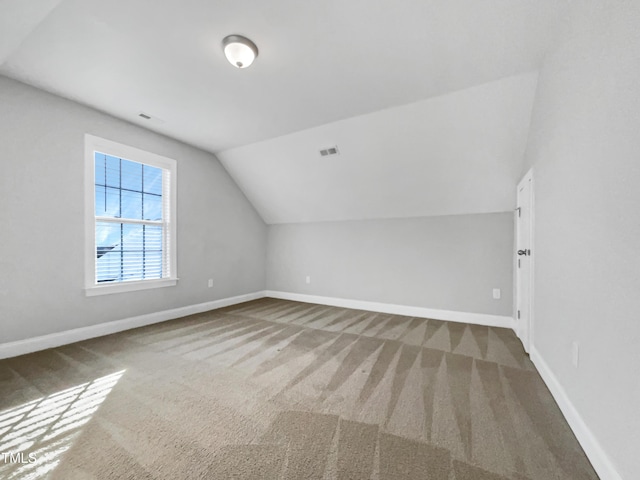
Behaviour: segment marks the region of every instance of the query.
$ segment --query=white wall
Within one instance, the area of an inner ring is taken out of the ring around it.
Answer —
[[[61,98],[0,76],[0,344],[46,334],[262,290],[265,285],[266,225],[214,156],[199,150]],[[84,297],[84,136],[85,132],[178,160],[178,286],[159,289],[94,297]],[[207,278],[214,278],[214,288],[207,288]]]
[[[535,315],[534,346],[562,386],[568,397],[622,479],[640,479],[640,107],[640,1],[609,0],[596,2],[576,2],[559,46],[548,56],[540,73],[527,154],[527,163],[534,166],[536,207],[535,234]],[[580,342],[579,368],[573,368],[571,360],[571,343]]]
[[[505,213],[446,216],[397,219],[276,225],[269,225],[267,264],[267,288],[271,290],[435,309],[512,316],[513,212]],[[492,288],[502,289],[502,300],[493,300]],[[305,278],[311,276],[311,283],[306,285]]]

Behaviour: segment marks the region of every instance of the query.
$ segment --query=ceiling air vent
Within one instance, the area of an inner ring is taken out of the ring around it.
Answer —
[[[165,121],[156,116],[152,116],[143,112],[141,112],[137,115],[141,118],[153,124],[163,124],[166,122]]]
[[[320,155],[324,157],[326,156],[330,156],[339,154],[339,151],[336,145],[332,147],[330,147],[323,149],[320,150]]]

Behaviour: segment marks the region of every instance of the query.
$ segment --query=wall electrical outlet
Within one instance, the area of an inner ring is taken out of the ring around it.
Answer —
[[[501,290],[498,288],[494,288],[493,291],[493,299],[497,299],[496,300],[501,298]]]
[[[208,286],[209,288],[213,287],[213,279],[209,279],[208,282]]]
[[[306,276],[306,280],[305,278],[306,284],[310,284],[311,282],[311,278],[310,276]]]
[[[572,344],[572,364],[576,369],[579,365],[579,342],[575,341]]]

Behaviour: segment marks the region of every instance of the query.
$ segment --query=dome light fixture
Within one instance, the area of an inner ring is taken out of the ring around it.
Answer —
[[[229,62],[234,66],[238,68],[245,68],[251,65],[258,54],[258,48],[252,41],[245,37],[236,34],[227,36],[223,39],[222,44],[225,55]]]

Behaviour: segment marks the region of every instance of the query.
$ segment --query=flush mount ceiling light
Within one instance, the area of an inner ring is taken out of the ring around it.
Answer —
[[[245,37],[238,35],[229,35],[223,39],[222,44],[225,55],[229,62],[237,68],[245,68],[251,65],[258,54],[258,48],[252,41]]]

